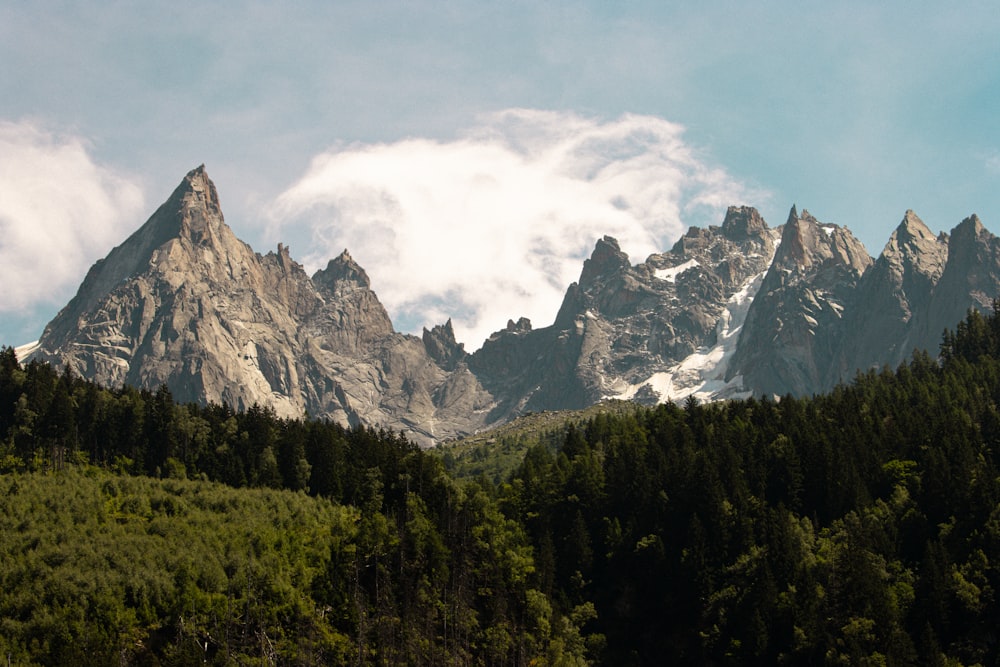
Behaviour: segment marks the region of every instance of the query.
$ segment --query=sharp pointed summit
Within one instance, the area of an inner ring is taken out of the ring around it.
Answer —
[[[953,229],[947,240],[948,251],[946,263],[931,300],[924,322],[923,334],[918,341],[923,346],[936,350],[944,327],[954,328],[965,316],[969,309],[986,310],[991,308],[993,300],[1000,295],[1000,239],[985,228],[977,215],[972,214]]]
[[[313,276],[313,280],[316,284],[332,291],[343,287],[342,283],[349,283],[364,289],[370,289],[370,280],[364,269],[354,261],[346,248],[338,257],[329,261],[326,268],[318,271]]]
[[[910,356],[920,334],[917,328],[926,312],[931,297],[942,274],[948,254],[947,243],[935,236],[914,211],[908,210],[878,258],[860,280],[850,307],[845,313],[841,347],[828,372],[827,383],[831,385],[841,379],[850,378],[855,370],[885,366],[896,367]]]
[[[581,285],[589,285],[602,276],[606,276],[630,267],[628,255],[621,251],[618,240],[610,236],[605,236],[596,243],[595,248],[590,258],[585,260],[579,281]]]
[[[170,196],[147,221],[126,243],[141,241],[148,247],[155,248],[172,239],[184,237],[196,243],[204,243],[210,241],[219,234],[220,228],[225,226],[217,192],[214,184],[209,178],[204,165],[200,166],[188,172]]]
[[[434,420],[453,421],[459,429],[469,418],[434,404],[433,396],[448,380],[448,373],[428,357],[421,339],[396,333],[365,272],[346,250],[310,279],[283,244],[263,257],[237,238],[225,222],[215,187],[202,165],[188,173],[171,195],[135,233],[91,268],[78,293],[46,328],[35,357],[70,367],[79,374],[113,386],[125,384],[153,388],[166,384],[179,402],[224,402],[238,408],[267,404],[281,416],[322,415],[347,424],[370,424],[405,429],[425,443],[436,439]],[[459,349],[446,360],[451,369],[460,365],[465,353]],[[466,386],[470,401],[483,390]]]
[[[872,261],[864,247],[845,227],[821,222],[804,209],[799,216],[794,205],[782,233],[781,242],[759,292],[750,307],[733,360],[727,371],[727,378],[732,379],[741,374],[747,383],[770,394],[804,394],[823,383],[828,373],[827,366],[836,347],[840,321],[853,289]]]

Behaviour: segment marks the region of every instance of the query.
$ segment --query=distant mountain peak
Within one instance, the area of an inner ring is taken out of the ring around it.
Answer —
[[[209,177],[203,164],[188,172],[169,197],[135,234],[156,240],[154,248],[173,238],[186,237],[197,243],[203,243],[217,235],[214,229],[225,224],[216,187]]]
[[[896,230],[898,235],[905,235],[911,238],[933,238],[935,236],[922,220],[912,209],[908,209]]]
[[[346,248],[338,257],[329,261],[326,268],[318,271],[312,277],[313,282],[330,290],[334,290],[346,283],[365,289],[370,289],[370,280],[366,272],[351,256]]]
[[[903,218],[891,236],[882,255],[892,254],[903,248],[937,245],[943,245],[940,236],[934,234],[913,210],[907,210]]]
[[[873,261],[861,242],[845,227],[830,223],[822,223],[805,209],[796,217],[794,205],[783,230],[781,242],[774,263],[789,269],[796,267],[800,270],[806,270],[815,265],[830,261],[848,267],[858,278]]]
[[[984,228],[980,220],[975,213],[967,217],[952,230],[951,236],[953,240],[960,242],[975,239],[982,235]]]
[[[599,277],[619,272],[630,267],[628,255],[621,250],[617,240],[610,236],[605,236],[596,242],[595,248],[590,258],[585,260],[579,282],[582,287],[590,285]]]
[[[781,242],[775,259],[775,263],[784,263],[791,262],[800,266],[806,266],[811,265],[813,252],[822,235],[814,218],[805,209],[800,216],[796,211],[797,207],[793,206],[782,232]]]
[[[768,230],[767,224],[759,213],[754,207],[746,206],[729,206],[721,230],[724,236],[735,241],[740,241],[752,236],[757,236]]]
[[[425,327],[422,333],[422,341],[429,356],[433,359],[443,368],[454,370],[465,357],[464,345],[456,340],[451,318],[449,318],[444,325],[436,325],[430,331]]]

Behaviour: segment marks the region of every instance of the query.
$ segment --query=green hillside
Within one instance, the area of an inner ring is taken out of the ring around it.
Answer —
[[[446,469],[457,479],[469,479],[484,478],[495,484],[505,481],[520,465],[527,451],[532,447],[540,445],[554,452],[558,450],[564,439],[566,430],[570,424],[580,424],[594,416],[602,414],[628,415],[642,408],[638,403],[614,400],[603,402],[582,410],[547,411],[527,414],[499,427],[459,439],[443,443],[428,452],[441,456]]]
[[[899,368],[867,372],[827,395],[646,408],[615,403],[578,414],[544,413],[432,455],[395,434],[304,420],[278,419],[267,409],[176,405],[167,391],[106,390],[36,363],[20,368],[9,347],[0,352],[0,649],[16,664],[122,664],[607,665],[714,664],[986,665],[1000,663],[1000,317],[972,313],[943,339],[940,360],[921,353]]]

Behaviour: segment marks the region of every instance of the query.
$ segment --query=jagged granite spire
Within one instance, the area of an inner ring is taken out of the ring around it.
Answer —
[[[618,240],[610,236],[605,236],[596,243],[595,248],[590,258],[585,260],[579,281],[580,286],[586,286],[592,284],[598,277],[609,275],[630,267],[628,255],[621,251]]]
[[[977,215],[972,214],[955,227],[947,239],[948,248],[947,261],[927,310],[926,320],[919,343],[928,349],[937,352],[944,328],[954,329],[965,317],[969,309],[991,310],[993,299],[1000,296],[1000,239],[985,228]]]
[[[338,257],[329,261],[326,268],[318,271],[312,277],[313,282],[326,289],[333,291],[344,287],[343,283],[348,283],[355,287],[370,289],[370,280],[364,269],[354,261],[346,248]]]
[[[807,394],[825,380],[837,343],[841,318],[855,285],[873,261],[863,246],[845,227],[820,222],[805,209],[799,216],[794,205],[783,230],[780,244],[758,294],[750,307],[736,351],[727,372],[727,380],[742,374],[747,385],[767,394]]]
[[[263,257],[237,238],[225,222],[215,187],[201,166],[189,172],[168,199],[134,234],[92,267],[76,296],[48,326],[33,357],[70,366],[80,375],[107,385],[168,386],[178,401],[224,402],[241,409],[259,402],[288,417],[310,415],[352,425],[363,424],[403,431],[423,445],[489,427],[529,411],[584,407],[609,396],[646,402],[760,394],[810,394],[852,377],[856,365],[894,362],[921,340],[937,344],[943,327],[954,327],[969,307],[986,307],[1000,291],[1000,243],[973,215],[948,235],[936,236],[909,210],[875,263],[847,228],[823,223],[793,206],[782,230],[770,229],[754,208],[731,206],[720,226],[690,227],[668,252],[654,254],[634,267],[613,237],[599,239],[577,282],[569,285],[554,324],[536,329],[524,318],[493,334],[472,356],[457,342],[451,320],[415,336],[396,332],[368,277],[346,250],[310,278],[283,244]]]
[[[388,315],[371,288],[367,274],[345,251],[311,280],[283,244],[263,257],[237,238],[224,221],[216,189],[202,166],[189,172],[163,205],[137,231],[90,270],[77,295],[46,328],[35,357],[72,367],[78,374],[109,386],[129,385],[152,388],[166,384],[179,402],[225,402],[237,408],[266,404],[282,416],[299,417],[306,413],[348,424],[366,424],[404,430],[423,443],[481,426],[473,406],[484,391],[469,375],[452,378],[449,373],[464,362],[461,348],[449,355],[446,369],[429,356],[419,338],[395,333]]]
[[[907,210],[879,257],[859,282],[843,321],[841,342],[835,359],[831,365],[824,386],[832,386],[838,382],[850,380],[857,371],[885,365],[894,368],[907,359],[918,342],[918,326],[927,309],[934,290],[942,274],[948,254],[947,242],[936,236],[912,210]]]
[[[768,228],[767,223],[755,208],[748,206],[729,206],[721,228],[724,237],[739,242],[751,237],[758,237],[767,232]]]

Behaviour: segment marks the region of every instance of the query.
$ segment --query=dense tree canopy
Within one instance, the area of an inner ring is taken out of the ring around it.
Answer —
[[[239,413],[225,406],[175,405],[168,390],[105,389],[34,362],[20,368],[11,348],[0,351],[0,554],[0,650],[18,664],[276,664],[572,664],[582,661],[585,649],[574,620],[557,612],[534,585],[533,551],[521,526],[501,513],[489,487],[453,482],[440,462],[398,434],[315,421],[279,418],[259,405]]]
[[[939,359],[920,352],[898,369],[871,370],[824,396],[671,405],[601,414],[563,429],[557,449],[536,436],[513,475],[499,483],[455,481],[440,460],[396,434],[305,419],[279,419],[266,408],[176,405],[167,390],[104,389],[36,362],[21,367],[10,347],[0,351],[0,649],[18,664],[480,664],[996,664],[1000,659],[996,628],[1000,626],[1000,318],[972,311],[954,332],[945,332]],[[507,434],[498,455],[509,459],[517,444]]]
[[[561,453],[533,448],[502,493],[503,508],[523,524],[535,545],[540,588],[564,609],[591,602],[597,615],[585,628],[607,638],[602,658],[609,664],[995,664],[1000,660],[998,591],[1000,569],[1000,318],[972,312],[956,331],[945,334],[940,363],[922,352],[897,370],[870,371],[827,395],[809,398],[755,399],[706,405],[667,405],[621,417],[598,416],[566,433]]]

